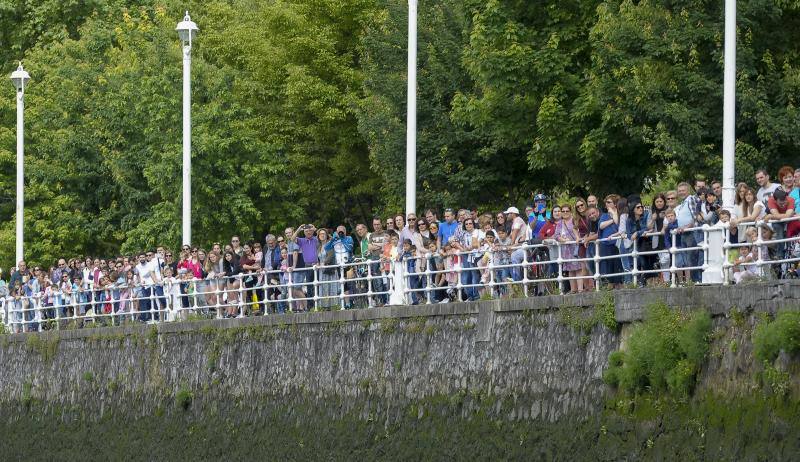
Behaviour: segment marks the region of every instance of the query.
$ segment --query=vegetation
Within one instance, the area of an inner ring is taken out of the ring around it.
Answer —
[[[800,352],[800,311],[791,311],[785,310],[779,312],[773,322],[762,322],[757,325],[753,334],[753,340],[754,354],[759,360],[771,363],[776,359],[781,351],[794,355]]]
[[[691,394],[695,386],[697,374],[708,352],[710,342],[711,322],[709,313],[705,310],[698,310],[688,314],[671,309],[660,301],[648,307],[646,320],[634,327],[624,351],[614,351],[609,358],[609,366],[604,375],[604,381],[630,395],[651,392],[655,394],[668,394],[678,397],[685,397]]]
[[[233,235],[258,236],[303,221],[355,224],[379,213],[400,210],[404,185],[407,2],[403,0],[289,0],[269,3],[244,0],[91,0],[83,1],[41,0],[0,8],[0,67],[7,75],[21,58],[32,77],[26,96],[26,251],[32,259],[48,261],[62,255],[126,253],[159,243],[176,247],[180,235],[181,51],[174,29],[188,7],[201,30],[193,49],[193,228],[201,246]],[[696,174],[720,176],[723,2],[680,2],[612,0],[526,2],[429,0],[419,7],[418,192],[420,207],[462,206],[503,207],[529,199],[533,190],[631,193]],[[796,45],[800,37],[800,3],[756,0],[738,5],[737,180],[751,179],[755,166],[775,167],[794,159],[800,140],[796,126],[800,85]],[[15,147],[14,98],[0,98],[0,215],[14,216]],[[0,261],[8,265],[14,253],[14,220],[0,223]]]

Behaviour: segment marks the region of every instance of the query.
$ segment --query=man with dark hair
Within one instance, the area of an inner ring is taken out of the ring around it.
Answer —
[[[757,193],[757,199],[767,205],[768,200],[772,195],[774,191],[780,187],[780,184],[770,182],[770,176],[764,168],[757,170],[755,177],[756,182],[759,186]]]

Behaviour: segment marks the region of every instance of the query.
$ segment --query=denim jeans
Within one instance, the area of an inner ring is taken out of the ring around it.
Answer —
[[[630,273],[633,268],[633,262],[632,258],[630,254],[631,249],[625,249],[623,245],[619,250],[621,257],[621,262],[623,270],[627,273],[623,277],[623,283],[628,284],[632,283],[633,278]],[[638,269],[642,269],[640,265]]]
[[[461,284],[467,286],[465,285],[480,284],[480,274],[478,270],[472,269],[476,267],[475,263],[470,262],[469,257],[463,259],[461,278]],[[464,287],[464,291],[468,300],[475,300],[478,298],[477,291],[477,287]]]
[[[523,280],[524,270],[520,265],[525,261],[525,254],[526,250],[522,249],[516,249],[511,255],[511,263],[515,265],[511,270],[512,277],[515,281],[519,281]]]

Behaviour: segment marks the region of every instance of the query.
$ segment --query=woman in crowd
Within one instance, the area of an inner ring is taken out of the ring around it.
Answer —
[[[657,232],[662,231],[667,208],[667,201],[664,193],[658,193],[653,199],[647,225],[648,230]],[[661,269],[668,268],[670,264],[670,255],[665,246],[665,240],[662,234],[656,233],[650,238],[650,250],[660,252],[652,256],[652,265],[651,269],[655,268],[656,261]]]
[[[240,285],[240,277],[236,277],[242,273],[242,271],[238,261],[238,257],[231,249],[224,252],[223,267],[223,273],[219,275],[226,278],[227,301],[225,317],[229,318],[236,317],[238,308],[238,296]]]
[[[497,212],[495,215],[495,226],[494,224],[495,229],[504,228],[508,234],[510,230],[510,225],[507,221],[505,214],[502,212]]]
[[[599,220],[599,238],[601,241],[599,245],[600,257],[599,271],[607,283],[616,288],[620,287],[623,279],[618,275],[610,276],[621,272],[622,268],[619,257],[619,250],[617,246],[617,239],[609,239],[618,235],[619,229],[619,214],[617,210],[617,203],[620,197],[615,194],[607,195],[604,201],[607,211],[600,216]]]
[[[573,259],[579,256],[579,246],[577,243],[579,233],[575,225],[571,207],[566,204],[560,206],[560,213],[562,218],[557,222],[555,230],[555,238],[561,243],[560,248],[560,255],[562,259]],[[583,283],[582,279],[578,279],[580,271],[583,267],[582,262],[566,262],[562,264],[562,270],[566,272],[569,278],[570,293],[583,292]]]
[[[240,257],[239,264],[243,274],[242,283],[246,290],[244,293],[244,299],[241,305],[241,315],[247,315],[249,307],[255,303],[256,295],[254,288],[257,284],[258,272],[261,268],[260,262],[255,259],[253,252],[253,247],[251,243],[245,243],[242,247],[242,256]]]
[[[617,202],[617,211],[619,215],[618,228],[618,233],[619,237],[617,245],[620,256],[620,261],[622,268],[625,273],[622,277],[625,284],[632,284],[632,259],[630,255],[632,251],[632,243],[628,236],[628,221],[629,213],[628,200],[622,196]]]
[[[757,200],[755,191],[750,187],[745,185],[744,190],[743,200],[738,204],[737,217],[731,220],[732,225],[739,227],[737,231],[738,236],[745,236],[745,231],[748,226],[753,226],[752,222],[763,219],[766,214],[766,207],[763,202]],[[743,223],[750,223],[748,224],[741,224]]]
[[[787,196],[790,196],[795,187],[794,180],[794,169],[788,166],[784,166],[779,169],[777,178],[780,182],[780,187],[786,192]]]
[[[480,274],[475,268],[480,254],[474,251],[479,248],[478,230],[475,229],[475,221],[471,218],[466,218],[463,223],[463,231],[457,244],[457,248],[462,254],[462,262],[461,284],[465,286],[476,285],[480,283]],[[464,291],[467,301],[473,301],[478,299],[477,287],[465,287]]]
[[[328,245],[331,240],[327,230],[323,228],[317,231],[318,247],[318,260],[323,267],[316,270],[319,283],[317,294],[320,298],[315,307],[327,309],[338,304],[338,291],[337,282],[339,279],[339,274],[336,267],[335,251],[332,245]]]
[[[430,233],[430,242],[433,242],[437,244],[437,248],[439,248],[439,235],[438,237],[439,230],[439,226],[438,222],[433,221],[435,222],[429,222],[428,226]]]
[[[643,204],[639,202],[634,204],[631,212],[628,216],[626,226],[628,238],[638,252],[650,252],[652,239],[644,236],[652,230],[649,226],[650,218],[649,213],[644,208]],[[649,271],[653,269],[654,263],[654,255],[649,254],[636,256],[637,269],[640,271]],[[646,280],[653,277],[654,273],[649,273],[637,277],[637,283],[642,287]]]
[[[575,202],[574,208],[572,209],[573,221],[576,228],[579,240],[585,239],[589,234],[589,223],[586,214],[588,209],[586,201],[583,197],[578,197]],[[580,262],[581,266],[579,273],[582,283],[583,291],[589,290],[593,286],[587,262]],[[578,245],[578,258],[582,259],[587,258],[587,250],[585,245]]]
[[[204,268],[204,272],[206,275],[206,292],[205,296],[206,304],[211,307],[217,307],[217,316],[222,317],[221,309],[219,307],[223,301],[221,295],[217,292],[224,289],[225,280],[220,278],[220,274],[223,273],[223,266],[219,253],[215,251],[211,251],[206,257]]]

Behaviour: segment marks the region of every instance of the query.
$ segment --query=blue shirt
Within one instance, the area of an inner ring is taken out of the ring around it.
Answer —
[[[439,226],[439,231],[438,235],[442,246],[448,243],[451,236],[455,234],[460,225],[455,219],[452,223],[442,222]]]
[[[789,197],[791,197],[794,199],[795,207],[795,212],[796,212],[800,213],[800,188],[796,187],[792,189],[793,190],[789,193]]]
[[[602,239],[607,238],[614,234],[618,233],[618,224],[614,223],[604,228],[599,230],[599,238]],[[602,223],[612,219],[609,213],[604,213],[599,217],[598,223]],[[616,240],[609,240],[607,241],[601,241],[600,244],[608,246],[616,246]]]

